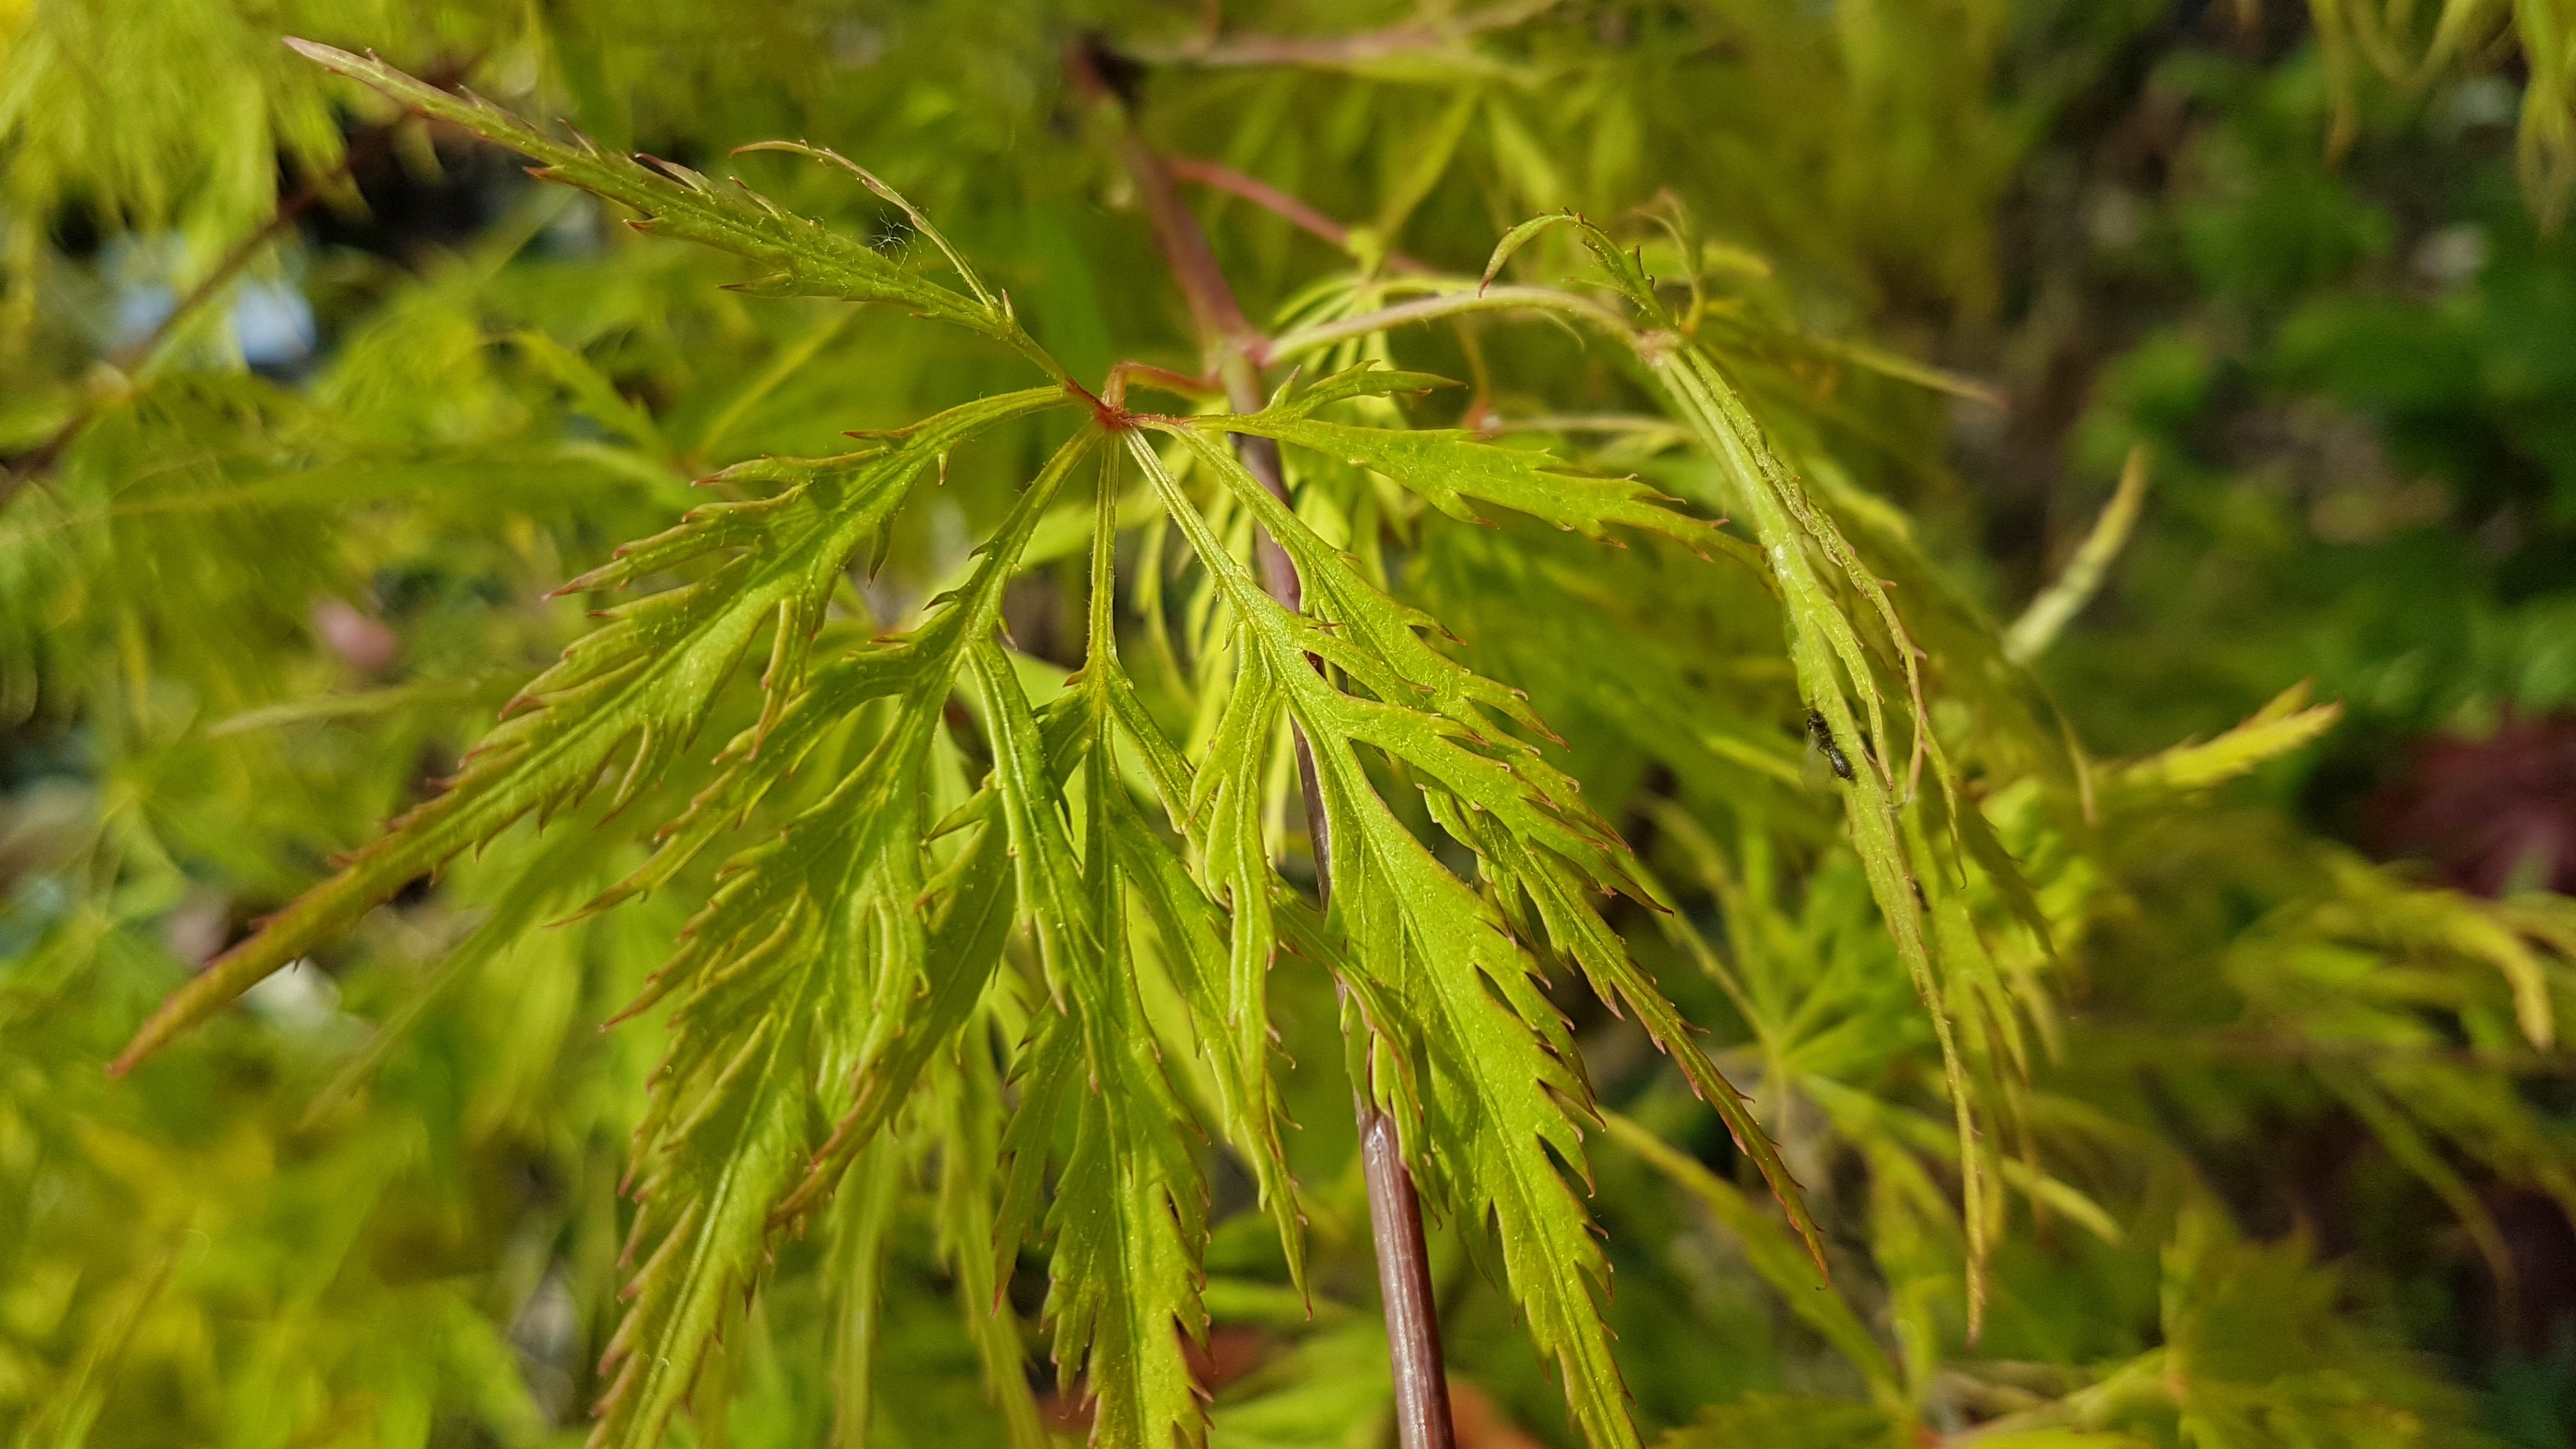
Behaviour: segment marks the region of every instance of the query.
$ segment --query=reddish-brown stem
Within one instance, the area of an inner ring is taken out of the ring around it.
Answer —
[[[1390,1349],[1401,1449],[1456,1449],[1418,1195],[1401,1153],[1395,1125],[1356,1084],[1354,1096]],[[1209,366],[1237,413],[1257,412],[1265,403],[1259,364],[1266,340],[1247,323],[1197,219],[1179,199],[1172,171],[1131,126],[1123,124],[1117,142],[1190,313]],[[1301,727],[1293,735],[1320,901],[1330,900],[1331,836],[1311,746]],[[1292,611],[1301,607],[1303,589],[1292,558],[1264,531],[1257,546],[1261,577],[1270,596]],[[1285,503],[1290,499],[1276,441],[1238,434],[1231,439],[1242,464],[1273,496]],[[1076,82],[1096,96],[1107,94],[1094,54],[1078,48],[1071,62]]]
[[[1099,396],[1102,401],[1113,407],[1123,407],[1127,391],[1132,382],[1179,396],[1197,399],[1224,397],[1223,387],[1209,379],[1191,376],[1136,360],[1123,360],[1112,366]]]
[[[1404,1162],[1395,1122],[1363,1101],[1360,1108],[1360,1132],[1365,1180],[1372,1211],[1372,1236],[1380,1278],[1394,1374],[1395,1413],[1400,1444],[1406,1449],[1418,1446],[1452,1446],[1455,1440],[1421,1213],[1414,1182]]]
[[[1226,192],[1267,210],[1339,249],[1349,249],[1351,228],[1329,217],[1301,199],[1254,178],[1214,162],[1191,158],[1169,157],[1166,163],[1173,177]],[[1387,271],[1412,275],[1434,275],[1434,269],[1400,251],[1387,250],[1382,259]]]

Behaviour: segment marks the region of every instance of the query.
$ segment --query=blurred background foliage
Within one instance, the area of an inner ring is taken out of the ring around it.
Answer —
[[[631,236],[604,208],[294,61],[280,34],[360,48],[623,147],[745,175],[788,206],[904,248],[901,219],[830,173],[728,148],[799,136],[859,158],[922,205],[1083,378],[1126,356],[1193,368],[1187,321],[1117,162],[1063,77],[1066,46],[1094,34],[1135,62],[1153,143],[1257,178],[1352,226],[1339,250],[1221,188],[1194,194],[1255,320],[1314,306],[1310,283],[1400,256],[1471,275],[1507,226],[1556,207],[1608,221],[1676,201],[1706,241],[1649,266],[1703,278],[1761,363],[1743,384],[1939,654],[1943,627],[1986,638],[2057,579],[2137,453],[2145,501],[2096,598],[2037,659],[2036,716],[2092,757],[2073,786],[1996,766],[1981,807],[2030,878],[2055,949],[1999,926],[1996,970],[2045,985],[1996,1130],[2015,1200],[1981,1337],[1966,1337],[1963,1230],[1931,1036],[1823,790],[1762,590],[1668,549],[1389,519],[1382,566],[1567,737],[1564,761],[1684,896],[1713,951],[1627,931],[1757,1103],[1813,1196],[1837,1269],[1821,1291],[1718,1127],[1628,1024],[1566,999],[1611,1122],[1593,1154],[1623,1364],[1642,1424],[1681,1445],[2566,1445],[2576,1430],[2576,1102],[2555,1030],[2576,1000],[2576,783],[2576,241],[2563,228],[2575,19],[2566,6],[2255,0],[1512,0],[1466,5],[577,0],[0,0],[0,604],[0,1433],[19,1446],[531,1445],[579,1442],[615,1306],[626,1148],[658,1050],[647,1026],[598,1031],[666,952],[686,891],[520,939],[633,867],[642,844],[591,814],[461,860],[123,1082],[100,1069],[157,998],[448,772],[500,703],[582,623],[549,589],[686,508],[694,476],[1011,386],[1006,358],[894,316],[728,293],[737,264]],[[925,1161],[894,1159],[882,1263],[791,1240],[702,1386],[698,1444],[1005,1443],[1014,1401],[981,1388]],[[1276,1001],[1316,1255],[1312,1312],[1285,1286],[1275,1238],[1220,1160],[1201,1377],[1232,1449],[1381,1443],[1388,1389],[1329,988],[1283,972]],[[1544,327],[1401,333],[1394,357],[1474,383],[1468,417],[1706,498],[1615,363]],[[1434,1239],[1471,1444],[1572,1442],[1510,1308],[1446,1225]],[[878,620],[908,615],[1001,513],[1035,432],[962,451],[861,592]],[[1079,661],[1078,561],[1014,585],[1011,635],[1031,661]],[[1850,363],[1864,344],[1990,384],[2003,406]],[[1083,1432],[1031,1333],[1027,1377],[1045,1433]],[[879,1277],[882,1319],[853,1326],[836,1283]],[[1007,1284],[1006,1319],[1034,1319],[1044,1263]],[[851,1408],[850,1343],[880,1387]]]

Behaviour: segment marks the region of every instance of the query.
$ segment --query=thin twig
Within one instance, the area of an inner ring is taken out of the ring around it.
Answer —
[[[1227,395],[1222,387],[1209,379],[1191,376],[1135,360],[1124,360],[1112,366],[1100,394],[1102,403],[1114,408],[1123,407],[1130,384],[1139,384],[1190,399],[1224,399]]]
[[[1232,194],[1288,221],[1340,250],[1350,251],[1352,228],[1335,220],[1299,198],[1255,178],[1214,162],[1194,158],[1168,157],[1165,163],[1173,177]],[[1427,277],[1435,274],[1435,269],[1399,250],[1387,249],[1380,259],[1388,272]]]
[[[1455,1442],[1418,1195],[1402,1156],[1395,1124],[1353,1085],[1389,1342],[1401,1449],[1454,1449]],[[1148,147],[1131,123],[1118,134],[1120,149],[1193,320],[1209,371],[1222,382],[1230,405],[1240,413],[1256,412],[1265,404],[1260,372],[1267,341],[1248,324],[1196,218],[1179,199],[1171,169]],[[1330,900],[1331,839],[1311,747],[1302,729],[1293,732],[1320,902]],[[1293,559],[1263,530],[1257,548],[1266,592],[1291,611],[1301,609],[1302,587]],[[1232,441],[1245,468],[1284,504],[1290,501],[1276,441],[1237,434]],[[1071,61],[1076,82],[1096,97],[1112,94],[1102,75],[1104,57],[1089,47],[1077,47]]]

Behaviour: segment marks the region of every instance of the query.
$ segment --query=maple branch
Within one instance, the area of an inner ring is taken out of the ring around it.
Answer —
[[[1175,178],[1224,191],[1272,213],[1339,249],[1350,250],[1353,228],[1339,222],[1302,200],[1265,182],[1215,162],[1174,156],[1164,163]],[[1435,269],[1404,253],[1391,249],[1383,253],[1382,261],[1388,272],[1429,277]]]
[[[1455,1442],[1418,1195],[1400,1149],[1396,1125],[1355,1087],[1354,1096],[1390,1351],[1401,1449],[1454,1449]],[[1269,342],[1247,322],[1196,216],[1179,199],[1172,168],[1146,144],[1105,73],[1124,63],[1093,42],[1075,47],[1069,63],[1076,84],[1089,95],[1114,100],[1119,121],[1118,145],[1176,282],[1184,294],[1210,372],[1222,383],[1230,406],[1240,413],[1258,412],[1266,401],[1260,376]],[[1330,901],[1330,832],[1310,743],[1301,727],[1292,729],[1320,904]],[[1256,547],[1264,589],[1287,610],[1302,608],[1302,584],[1293,561],[1267,530],[1260,530]],[[1277,441],[1234,433],[1231,441],[1244,467],[1282,504],[1290,503]]]
[[[1135,360],[1125,360],[1112,365],[1100,394],[1101,401],[1112,407],[1123,407],[1130,384],[1139,384],[1179,396],[1194,399],[1219,399],[1225,396],[1223,389],[1208,379],[1191,376]]]

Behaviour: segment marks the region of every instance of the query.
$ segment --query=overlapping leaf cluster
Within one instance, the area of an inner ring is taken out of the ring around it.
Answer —
[[[1201,1431],[1179,1335],[1199,1334],[1205,1193],[1143,1009],[1147,931],[1216,1062],[1224,1130],[1253,1163],[1296,1261],[1295,1191],[1279,1153],[1264,992],[1279,951],[1280,880],[1254,821],[1264,749],[1287,717],[1312,748],[1330,842],[1331,912],[1302,933],[1356,1001],[1365,1093],[1399,1120],[1407,1153],[1440,1201],[1495,1238],[1507,1278],[1594,1443],[1634,1442],[1598,1304],[1607,1269],[1564,1168],[1581,1166],[1590,1089],[1532,951],[1564,957],[1674,1055],[1813,1237],[1770,1144],[1589,898],[1604,889],[1656,904],[1616,834],[1517,730],[1546,733],[1514,693],[1447,658],[1419,633],[1434,621],[1393,601],[1235,462],[1226,434],[1258,431],[1346,456],[1455,509],[1473,497],[1599,535],[1613,521],[1693,540],[1709,532],[1635,485],[1564,475],[1460,433],[1385,433],[1330,422],[1331,404],[1428,380],[1364,372],[1332,378],[1259,417],[1177,424],[1095,406],[1203,567],[1231,619],[1235,669],[1203,791],[1121,675],[1112,627],[1115,470],[1099,483],[1090,653],[1075,690],[1036,715],[995,636],[1002,588],[1060,487],[1102,440],[1097,424],[1075,434],[1031,483],[967,580],[913,630],[809,673],[806,658],[836,581],[933,461],[984,426],[1087,395],[1059,386],[967,404],[846,458],[745,464],[715,481],[777,491],[707,508],[564,587],[599,592],[714,559],[694,580],[622,605],[520,694],[448,788],[206,970],[142,1031],[129,1065],[426,869],[598,791],[626,808],[694,741],[724,680],[767,627],[766,703],[650,864],[609,899],[649,887],[704,842],[696,823],[746,811],[827,732],[854,727],[846,772],[769,843],[738,853],[632,1011],[668,1004],[673,1046],[638,1138],[634,1303],[612,1344],[601,1441],[654,1443],[687,1400],[734,1297],[756,1285],[770,1232],[828,1195],[848,1163],[894,1125],[922,1072],[977,1015],[1013,923],[1025,925],[1048,999],[1012,1052],[1017,1090],[994,1240],[1005,1255],[1035,1227],[1062,1118],[1072,1134],[1052,1187],[1057,1362],[1088,1383],[1105,1443],[1154,1444]],[[306,45],[311,57],[548,162],[545,172],[636,208],[654,229],[748,255],[780,270],[758,290],[893,302],[1036,351],[961,261],[970,301],[744,196],[546,140],[502,115],[341,53]],[[1302,612],[1271,598],[1172,476],[1161,434],[1288,552],[1305,587]],[[988,782],[934,826],[934,763],[947,701],[972,681]],[[1456,876],[1381,798],[1368,756],[1417,775],[1436,822],[1477,855],[1484,890]],[[1121,739],[1149,763],[1188,855],[1140,817],[1113,762]]]
[[[1679,1442],[1879,1443],[1964,1429],[1991,1444],[2353,1442],[2447,1432],[2462,1406],[2368,1332],[2303,1252],[2241,1243],[2188,1149],[2139,1124],[2179,1118],[2200,1143],[2244,1130],[2233,1086],[2345,1111],[2500,1264],[2482,1182],[2525,1183],[2574,1206],[2569,1149],[2521,1084],[2550,1065],[2576,937],[2555,897],[2488,903],[2410,885],[2208,795],[2333,723],[2295,694],[2220,738],[2125,763],[2089,760],[2026,667],[2093,584],[2004,632],[1949,584],[1899,507],[1928,387],[1976,400],[1978,387],[1807,325],[1769,264],[1660,202],[1640,226],[1534,221],[1478,280],[1392,266],[1388,247],[1475,172],[1507,216],[1619,190],[1640,168],[1625,62],[1597,62],[1592,18],[1508,8],[1331,43],[1273,37],[1241,145],[1271,176],[1340,186],[1332,145],[1277,117],[1380,85],[1411,129],[1335,274],[1282,302],[1267,359],[1305,367],[1257,414],[1151,415],[1093,399],[1078,267],[1014,273],[1032,323],[904,198],[830,153],[789,146],[884,204],[873,245],[687,167],[624,157],[337,51],[306,53],[723,259],[642,245],[586,269],[516,252],[595,212],[512,212],[480,248],[411,287],[306,390],[180,369],[104,399],[61,479],[0,516],[0,709],[82,717],[109,762],[60,856],[74,896],[9,964],[0,1027],[37,1041],[0,1082],[0,1166],[136,1222],[133,1253],[73,1252],[64,1210],[15,1196],[0,1405],[36,1404],[36,1443],[154,1418],[121,1385],[222,1385],[165,1416],[357,1442],[425,1442],[436,1419],[535,1444],[598,1403],[602,1442],[797,1441],[992,1414],[1016,1446],[1085,1419],[1100,1443],[1299,1443],[1372,1432],[1386,1388],[1331,1122],[1352,1090],[1393,1116],[1429,1200],[1460,1385],[1597,1445],[1703,1417]],[[1931,81],[1889,61],[1892,34],[1984,54],[1993,6],[1841,7],[1835,47],[1755,6],[1620,21],[1696,27],[1795,99],[1842,66],[1852,105],[1802,109],[1780,152],[1819,164],[1883,123],[1977,145],[1971,64]],[[1942,168],[1891,142],[1812,190],[1764,186],[1765,233],[1856,273],[1899,192],[1954,220],[1904,265],[1975,273],[1991,152]],[[309,598],[401,595],[391,559],[456,561],[418,683],[324,695],[348,670],[298,657]],[[115,1043],[32,1028],[82,983],[163,980],[187,928],[228,944],[128,1049],[189,1038],[111,1089],[93,1071]],[[592,118],[633,116],[561,7],[547,22],[445,15],[455,45],[551,56]],[[716,470],[749,420],[906,425]],[[844,378],[937,380],[911,412],[851,420],[806,364],[831,351]],[[883,36],[789,6],[758,18],[820,55],[866,54]],[[253,931],[201,898],[205,859],[294,905]],[[1060,1399],[1032,1394],[1021,1320],[1042,1272]],[[608,368],[641,352],[694,381],[681,404],[630,400]],[[1091,221],[1032,208],[973,239],[1043,248]],[[989,518],[947,484],[952,453],[1014,470]],[[1247,1324],[1276,1351],[1207,1412],[1202,1392]],[[1238,437],[1283,442],[1296,489],[1277,498],[1238,461]],[[1399,368],[1433,321],[1473,394]],[[427,794],[337,867],[298,853]],[[1766,178],[1780,170],[1721,140],[1671,162]],[[848,335],[850,301],[951,323]],[[915,99],[898,109],[919,136],[991,121]],[[413,762],[480,735],[454,780],[422,786]],[[673,75],[727,74],[737,51],[675,45]],[[1296,565],[1296,606],[1261,586],[1263,539]],[[361,949],[343,1012],[309,963]],[[1327,830],[1291,826],[1301,747]],[[1523,312],[1570,320],[1590,351],[1560,357]],[[550,649],[578,629],[561,660],[525,683],[492,663]],[[471,299],[519,288],[509,323],[481,336]],[[1177,64],[1248,64],[1215,41],[1153,52]],[[486,607],[572,578],[556,614]],[[259,90],[309,125],[311,79]],[[716,321],[656,335],[676,295]],[[692,476],[719,497],[666,525]],[[214,1013],[258,979],[247,1024]],[[247,1267],[231,1244],[298,1244]],[[1409,426],[1464,397],[1460,427]]]

